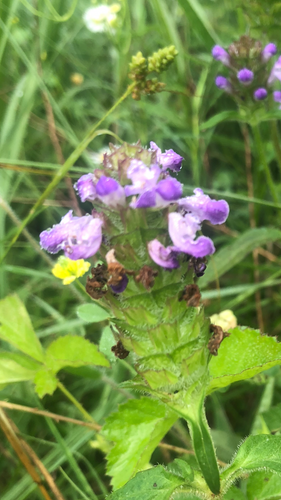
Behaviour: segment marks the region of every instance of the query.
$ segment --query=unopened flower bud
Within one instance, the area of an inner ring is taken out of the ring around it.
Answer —
[[[260,100],[265,100],[268,94],[266,89],[264,88],[260,88],[254,91],[254,99],[259,101]]]
[[[150,72],[155,71],[158,73],[165,71],[174,60],[178,52],[175,47],[176,46],[171,45],[171,46],[161,49],[156,52],[152,53],[154,54],[148,58],[148,71]]]
[[[277,48],[275,44],[271,43],[268,43],[264,48],[262,52],[262,60],[263,62],[267,62],[271,57],[277,53]]]
[[[232,87],[229,81],[225,77],[221,76],[217,76],[215,82],[216,86],[220,89],[226,91],[224,92],[231,93],[232,91]]]
[[[237,77],[242,84],[245,85],[250,85],[253,80],[254,76],[254,73],[250,70],[246,68],[244,68],[237,73]]]
[[[230,57],[226,50],[221,47],[222,46],[216,45],[215,45],[212,50],[212,55],[214,58],[215,59],[219,61],[226,66],[229,66],[230,64]]]

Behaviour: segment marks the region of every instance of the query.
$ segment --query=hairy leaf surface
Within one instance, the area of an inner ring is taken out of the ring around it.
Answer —
[[[276,499],[281,497],[281,477],[278,475],[267,471],[260,471],[252,474],[249,479],[247,483],[247,496],[249,500],[265,500]]]

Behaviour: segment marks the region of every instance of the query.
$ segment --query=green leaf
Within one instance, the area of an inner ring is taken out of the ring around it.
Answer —
[[[213,116],[208,120],[200,125],[200,129],[202,130],[206,130],[210,128],[214,127],[218,124],[224,121],[244,121],[239,113],[235,111],[223,111]]]
[[[213,29],[206,12],[201,4],[196,0],[178,0],[185,13],[192,31],[200,37],[207,49],[211,49],[213,45],[217,44],[221,44],[219,38]]]
[[[275,338],[262,335],[258,331],[247,328],[237,327],[231,330],[231,335],[224,339],[218,351],[218,356],[212,358],[209,367],[211,378],[208,388],[208,393],[223,387],[225,387],[234,382],[250,378],[261,372],[281,363],[281,344],[277,342]]]
[[[83,304],[77,308],[77,315],[83,320],[89,323],[101,322],[109,318],[110,316],[110,312],[108,312],[97,304]]]
[[[40,366],[40,365],[34,362],[28,358],[23,355],[6,352],[0,353],[0,384],[5,384],[17,382],[27,380],[33,380]]]
[[[49,369],[56,373],[63,367],[68,366],[77,367],[87,365],[96,365],[109,367],[110,366],[109,362],[102,353],[99,352],[96,345],[87,340],[82,337],[69,335],[57,339],[49,345],[46,351],[46,356],[45,363]]]
[[[17,295],[11,295],[0,301],[0,338],[8,342],[24,353],[39,361],[43,361],[44,357],[42,347],[34,331],[28,314],[23,303],[21,301]]]
[[[256,228],[249,230],[239,237],[232,243],[216,253],[214,257],[210,261],[204,276],[200,280],[200,288],[204,288],[209,283],[215,280],[228,271],[244,259],[246,255],[256,248],[267,243],[276,241],[281,239],[281,230],[270,228]]]
[[[170,463],[169,464],[167,468],[168,471],[183,478],[186,481],[192,482],[194,478],[194,474],[192,468],[185,460],[177,458],[175,460]]]
[[[248,500],[264,500],[277,499],[281,498],[281,477],[277,474],[266,471],[260,471],[252,474],[247,482],[247,494]]]
[[[163,466],[159,465],[158,466],[148,470],[139,473],[124,486],[120,489],[111,494],[108,498],[108,500],[170,500],[177,487],[183,484],[183,479],[166,471]]]
[[[246,476],[250,473],[262,469],[281,474],[281,436],[263,435],[249,436],[240,446],[231,464],[227,466],[221,474],[221,478],[223,487],[236,479],[240,477]]]
[[[110,327],[108,326],[107,326],[103,329],[99,344],[99,350],[108,358],[111,363],[114,363],[117,359],[115,355],[111,350],[112,346],[116,345],[116,341]]]
[[[270,432],[275,432],[280,431],[281,427],[281,403],[277,405],[272,407],[267,411],[261,413],[261,416],[264,420]]]
[[[52,395],[57,387],[57,382],[58,382],[54,374],[49,370],[45,367],[42,367],[36,374],[36,375],[34,379],[35,386],[35,390],[41,399],[44,395],[48,394]]]
[[[179,417],[162,403],[146,397],[136,400],[130,400],[126,403],[120,406],[118,412],[110,415],[107,419],[102,431],[105,438],[115,443],[107,458],[108,462],[107,472],[112,478],[112,484],[115,489],[124,485],[138,471],[147,466],[152,453],[158,444],[177,419]]]

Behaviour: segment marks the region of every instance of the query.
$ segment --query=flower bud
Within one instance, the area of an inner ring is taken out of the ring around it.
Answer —
[[[232,93],[232,87],[229,81],[225,77],[221,76],[217,76],[215,82],[216,86],[220,89],[223,90],[228,93]]]
[[[212,55],[214,58],[215,59],[219,61],[226,66],[230,66],[230,57],[226,50],[221,47],[222,46],[216,45],[215,45],[212,50]]]
[[[237,77],[242,84],[245,85],[250,85],[253,80],[254,76],[254,73],[250,70],[246,68],[244,68],[237,73]]]
[[[254,99],[257,100],[257,101],[266,99],[266,98],[268,94],[266,89],[264,88],[260,88],[254,91]]]
[[[263,62],[267,62],[271,57],[277,53],[277,48],[275,44],[271,43],[268,43],[264,48],[261,55],[262,55],[262,60]]]

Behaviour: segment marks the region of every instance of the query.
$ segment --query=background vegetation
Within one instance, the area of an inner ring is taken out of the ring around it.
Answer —
[[[226,226],[214,228],[206,226],[204,233],[212,235],[225,267],[210,279],[201,281],[208,314],[231,308],[238,319],[238,323],[260,328],[271,335],[281,335],[280,309],[281,301],[280,241],[276,241],[270,227],[280,227],[281,191],[281,171],[275,158],[279,142],[275,119],[265,122],[261,126],[263,150],[273,178],[278,200],[272,200],[259,156],[249,131],[236,121],[220,121],[225,111],[236,110],[229,96],[215,88],[214,77],[223,70],[211,57],[211,47],[218,42],[225,47],[246,33],[266,43],[274,41],[281,50],[280,3],[272,0],[211,0],[121,0],[120,24],[115,33],[91,33],[82,21],[83,12],[92,5],[89,0],[51,0],[52,10],[45,1],[4,0],[0,4],[0,254],[4,254],[19,224],[50,182],[51,177],[82,139],[91,125],[98,121],[125,90],[128,83],[128,65],[132,55],[141,50],[146,57],[163,46],[174,44],[180,53],[164,77],[167,91],[135,102],[130,96],[104,123],[103,127],[128,142],[140,141],[147,146],[152,139],[163,149],[172,148],[186,159],[179,177],[185,185],[186,193],[199,186],[212,195],[228,199],[231,211]],[[58,222],[68,209],[87,211],[87,204],[78,205],[71,186],[81,174],[92,170],[98,161],[92,155],[116,140],[105,133],[98,136],[45,202],[41,211],[10,250],[0,269],[0,298],[15,291],[25,303],[39,338],[46,346],[57,337],[70,333],[82,335],[98,343],[103,324],[88,324],[76,316],[76,306],[85,300],[75,285],[65,286],[51,274],[52,260],[38,247],[38,235],[44,229]],[[58,423],[29,413],[9,411],[9,415],[52,475],[66,499],[103,499],[110,489],[102,448],[93,430],[63,422]],[[208,416],[219,457],[223,462],[230,459],[240,439],[246,436],[257,423],[258,414],[280,401],[281,381],[280,372],[278,368],[250,381],[235,384],[224,393],[218,393],[207,401]],[[118,388],[117,384],[130,376],[130,367],[119,359],[111,369],[64,371],[60,376],[64,383],[99,423],[122,402],[139,395]],[[36,500],[41,498],[39,491],[1,433],[0,452],[0,500]],[[58,414],[80,419],[76,409],[57,390],[53,397],[46,396],[40,403],[31,384],[24,382],[2,388],[1,399],[32,407],[41,407]],[[180,422],[165,438],[166,443],[180,447],[190,446],[187,428]],[[167,462],[178,454],[174,451],[161,447],[152,456],[152,463]],[[208,120],[216,115],[218,126]],[[75,72],[83,77],[78,82]],[[261,233],[254,228],[267,228]]]

